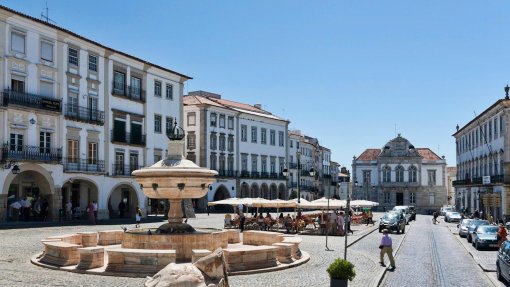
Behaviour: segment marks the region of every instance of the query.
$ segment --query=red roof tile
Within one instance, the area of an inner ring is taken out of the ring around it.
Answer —
[[[379,155],[381,151],[380,149],[367,149],[356,159],[359,160],[375,160]]]
[[[424,160],[441,160],[441,158],[431,150],[428,148],[417,148],[418,153],[422,156]]]

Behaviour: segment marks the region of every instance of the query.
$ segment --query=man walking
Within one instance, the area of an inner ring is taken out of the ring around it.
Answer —
[[[392,240],[387,229],[383,229],[383,236],[380,243],[379,248],[381,249],[380,254],[380,262],[381,266],[386,267],[385,263],[384,262],[384,255],[387,254],[390,262],[391,270],[393,271],[395,268],[395,263],[394,258],[392,254]]]

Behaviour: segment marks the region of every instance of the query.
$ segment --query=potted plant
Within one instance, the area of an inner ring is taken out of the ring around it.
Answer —
[[[348,287],[348,280],[352,281],[356,275],[354,268],[354,265],[350,262],[346,260],[338,258],[332,263],[330,265],[327,270],[329,274],[331,280],[330,287]]]

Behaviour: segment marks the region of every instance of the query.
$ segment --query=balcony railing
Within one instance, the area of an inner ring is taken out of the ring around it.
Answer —
[[[477,178],[470,179],[470,178],[459,180],[453,181],[452,184],[454,186],[475,185],[482,185],[483,183],[483,177],[475,177]],[[490,182],[491,184],[498,183],[503,183],[504,181],[504,175],[493,175]]]
[[[250,172],[244,170],[242,171],[241,172],[241,177],[248,177],[249,179],[250,175]]]
[[[46,148],[37,146],[19,145],[11,145],[7,143],[3,144],[2,155],[2,161],[8,161],[12,160],[17,161],[31,161],[35,162],[56,163],[60,163],[62,160],[62,148]]]
[[[105,164],[104,160],[81,159],[64,159],[63,165],[64,169],[64,172],[83,172],[100,173],[104,173],[105,171]]]
[[[139,166],[137,165],[130,165],[112,164],[112,168],[111,175],[114,176],[131,176],[131,173],[135,170],[139,169]]]
[[[269,173],[267,172],[261,172],[260,175],[261,178],[269,178]]]
[[[251,178],[260,178],[260,173],[258,172],[251,172]]]
[[[96,109],[92,109],[84,107],[76,106],[78,105],[67,104],[65,111],[65,116],[72,120],[90,123],[100,125],[104,125],[104,112]]]
[[[113,84],[112,95],[125,97],[131,100],[145,102],[145,91],[140,88],[129,86],[121,82],[119,82],[113,81]]]
[[[62,111],[61,105],[61,101],[62,100],[48,97],[45,97],[40,95],[14,91],[7,89],[2,92],[1,102],[3,106],[16,105],[32,108],[50,111],[61,113]]]
[[[237,171],[229,170],[218,170],[218,175],[221,177],[235,177],[237,175]]]
[[[297,163],[289,163],[288,165],[289,167],[287,168],[292,169],[297,169],[298,166]]]
[[[122,132],[111,130],[111,139],[112,143],[122,143],[145,146],[146,142],[146,135],[138,135],[130,133]]]

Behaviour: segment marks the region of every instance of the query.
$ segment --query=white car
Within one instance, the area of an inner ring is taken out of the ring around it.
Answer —
[[[446,206],[442,207],[440,211],[440,215],[445,216],[446,213],[449,212],[454,211],[453,207],[444,207]]]
[[[461,214],[459,212],[455,212],[451,211],[453,212],[447,212],[445,215],[445,221],[448,222],[460,222],[461,218]]]

